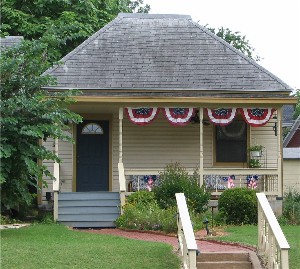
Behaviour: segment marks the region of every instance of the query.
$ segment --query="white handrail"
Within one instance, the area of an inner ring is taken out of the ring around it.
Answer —
[[[53,182],[53,213],[54,221],[57,221],[58,219],[58,194],[60,190],[60,164],[56,161],[55,160],[53,167],[53,175],[55,179]],[[55,147],[54,152],[57,157],[58,155],[58,141],[57,137],[54,141],[54,145]]]
[[[288,255],[288,251],[290,247],[277,220],[271,207],[264,193],[258,193],[256,194],[258,201],[258,251],[265,259],[266,265],[268,269],[289,269]]]
[[[177,218],[178,232],[179,249],[182,259],[183,265],[185,269],[196,269],[196,258],[198,249],[195,238],[192,225],[189,214],[187,206],[185,197],[183,193],[176,193],[175,196],[176,196],[178,216]]]
[[[53,182],[53,191],[59,191],[60,189],[60,167],[59,163],[55,162],[54,161],[53,174],[53,175],[55,179]]]
[[[125,201],[126,185],[126,181],[125,176],[124,167],[123,163],[118,163],[118,167],[119,181],[120,195],[121,209],[121,213],[123,213],[123,206],[125,205]]]

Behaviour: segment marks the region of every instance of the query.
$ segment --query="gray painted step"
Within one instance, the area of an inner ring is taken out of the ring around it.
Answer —
[[[64,192],[63,194],[63,192],[59,194],[59,199],[62,200],[68,200],[76,198],[76,200],[98,200],[100,196],[101,198],[99,199],[109,199],[107,200],[115,199],[119,199],[119,193],[117,192]]]
[[[120,198],[119,193],[115,192],[75,192],[73,193],[70,192],[66,193],[60,193],[58,197],[58,221],[66,225],[73,227],[91,227],[95,228],[97,227],[101,228],[106,227],[115,227],[114,221],[119,217],[120,213]]]
[[[59,213],[62,214],[68,215],[71,214],[85,214],[83,215],[90,214],[106,214],[110,213],[119,214],[120,211],[118,207],[109,205],[110,206],[83,206],[79,205],[81,206],[65,207],[60,207],[59,209]]]
[[[59,217],[59,221],[82,221],[86,222],[91,221],[113,221],[120,215],[118,214],[78,214],[73,214],[69,215],[63,214]]]

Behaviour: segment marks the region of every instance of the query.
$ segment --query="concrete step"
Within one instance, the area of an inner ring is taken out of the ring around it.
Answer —
[[[197,256],[197,261],[201,262],[202,261],[207,261],[205,262],[212,261],[249,261],[249,253],[245,252],[237,252],[232,253],[226,252],[201,252],[199,256]]]
[[[217,252],[215,253],[212,252],[208,253],[200,253],[200,254],[197,258],[197,268],[202,269],[253,269],[252,267],[252,263],[250,262],[249,253],[245,252],[236,253],[222,252]]]
[[[209,261],[211,262],[197,262],[197,269],[252,269],[252,265],[250,262],[236,261],[229,261],[215,262]]]

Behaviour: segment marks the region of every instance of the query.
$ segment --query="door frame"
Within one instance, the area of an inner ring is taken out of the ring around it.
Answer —
[[[113,118],[111,114],[106,114],[82,113],[78,113],[82,116],[83,120],[107,120],[109,123],[109,154],[108,158],[109,162],[109,172],[108,170],[109,178],[109,190],[111,193],[112,189],[112,118]],[[77,188],[77,162],[76,158],[77,154],[77,124],[73,124],[73,129],[72,127],[73,134],[73,138],[75,142],[73,145],[73,154],[72,158],[73,166],[73,175],[72,188],[72,192],[76,192]]]

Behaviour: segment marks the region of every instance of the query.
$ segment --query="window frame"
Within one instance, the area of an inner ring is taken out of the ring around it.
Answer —
[[[246,130],[246,141],[245,150],[246,158],[245,162],[217,162],[217,140],[216,142],[217,136],[216,138],[217,132],[217,126],[219,125],[214,125],[213,128],[213,166],[216,167],[226,167],[243,168],[248,167],[248,158],[247,149],[249,145],[250,135],[250,129],[249,125],[245,122]],[[242,117],[238,116],[232,121],[244,121]]]

